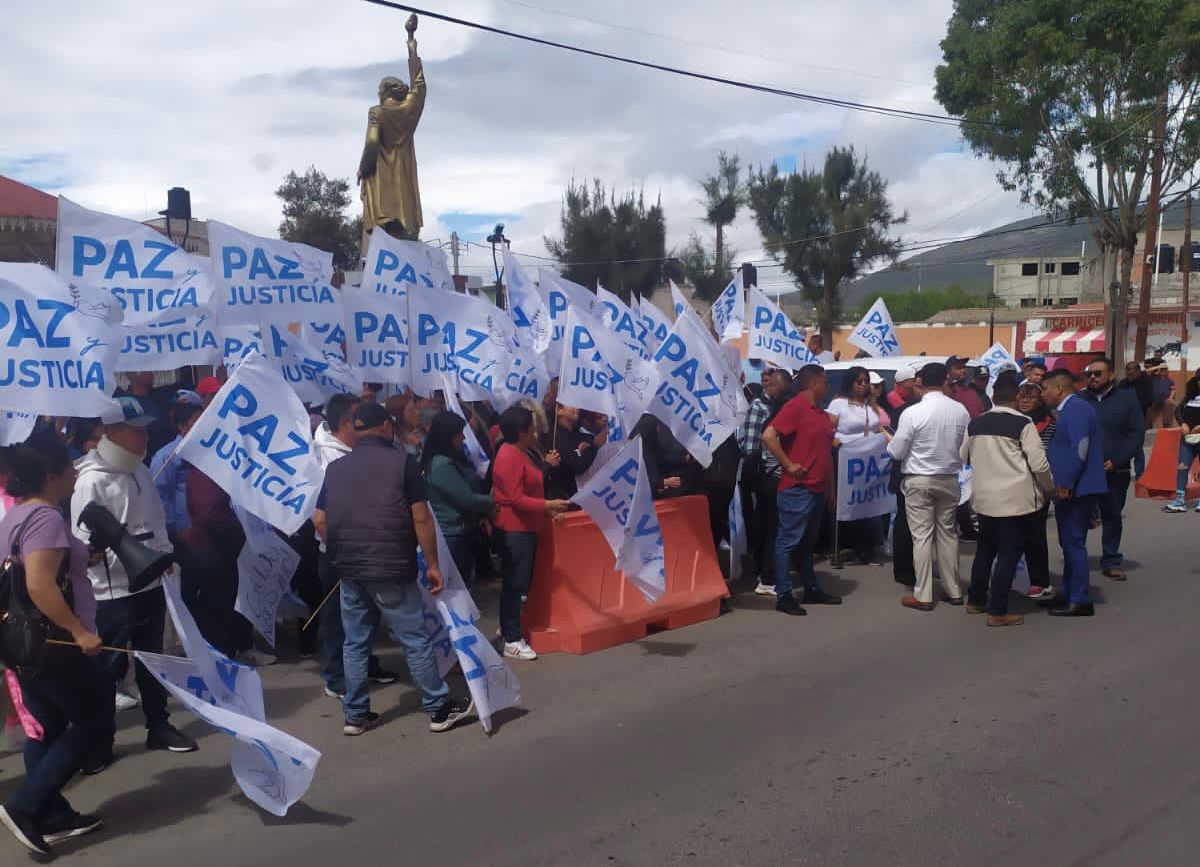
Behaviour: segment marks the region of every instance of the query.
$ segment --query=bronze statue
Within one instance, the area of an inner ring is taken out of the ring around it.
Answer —
[[[374,226],[381,226],[389,234],[398,238],[416,240],[423,223],[413,137],[422,114],[426,97],[426,84],[415,38],[418,17],[414,14],[406,22],[409,68],[411,86],[393,76],[382,78],[379,87],[380,103],[369,110],[367,136],[358,172],[363,206],[363,236],[362,255],[366,255],[369,235]]]

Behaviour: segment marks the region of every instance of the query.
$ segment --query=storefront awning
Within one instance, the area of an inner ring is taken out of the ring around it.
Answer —
[[[1106,336],[1104,328],[1083,328],[1081,329],[1064,329],[1030,333],[1026,336],[1023,346],[1023,352],[1027,355],[1058,355],[1076,353],[1103,353],[1106,348]]]

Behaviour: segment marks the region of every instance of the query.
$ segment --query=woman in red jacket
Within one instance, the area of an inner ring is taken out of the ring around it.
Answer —
[[[502,571],[502,587],[500,601],[500,623],[506,657],[527,660],[537,659],[537,655],[523,638],[521,628],[522,599],[529,589],[533,573],[538,534],[547,519],[567,510],[568,500],[545,500],[544,495],[544,478],[540,463],[531,453],[537,442],[537,434],[533,414],[524,406],[514,405],[501,414],[499,425],[503,440],[492,465],[494,497],[498,510],[495,527],[499,535]]]

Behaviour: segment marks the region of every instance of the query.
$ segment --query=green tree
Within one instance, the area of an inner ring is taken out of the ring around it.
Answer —
[[[1195,0],[956,0],[942,46],[944,63],[936,69],[936,97],[948,111],[963,117],[962,132],[975,152],[1000,164],[998,179],[1004,188],[1019,191],[1023,200],[1053,214],[1066,214],[1086,219],[1102,252],[1124,253],[1119,280],[1127,302],[1138,235],[1145,217],[1141,205],[1148,192],[1151,158],[1158,144],[1156,130],[1159,101],[1165,99],[1166,133],[1163,142],[1163,191],[1182,195],[1183,181],[1200,156],[1196,99],[1200,78],[1200,3]]]
[[[957,284],[952,284],[944,289],[886,293],[881,296],[885,302],[894,321],[916,322],[925,320],[943,310],[983,307],[985,301],[978,296],[965,291]],[[852,324],[857,323],[868,311],[875,299],[866,299],[847,315],[846,321]]]
[[[866,159],[858,160],[853,148],[834,147],[827,155],[822,171],[806,168],[783,175],[776,165],[750,173],[749,203],[767,250],[795,278],[805,298],[814,303],[820,332],[826,345],[832,345],[833,328],[840,312],[840,289],[844,281],[851,280],[879,259],[895,261],[900,251],[899,240],[889,236],[889,229],[908,220],[906,215],[896,216],[887,197],[887,184],[878,173],[868,170]]]
[[[715,243],[713,261],[715,273],[728,269],[727,263],[734,258],[734,253],[725,249],[724,232],[735,221],[739,210],[747,201],[746,189],[741,179],[740,158],[721,151],[718,155],[718,167],[716,172],[699,183],[704,193],[705,221],[715,229]]]
[[[350,219],[345,214],[351,203],[350,182],[346,179],[331,179],[311,165],[302,176],[291,170],[275,193],[282,202],[283,219],[278,229],[281,239],[304,243],[332,253],[335,268],[357,269],[361,256],[360,245],[362,226],[361,216]]]
[[[728,284],[732,276],[731,270],[722,264],[718,256],[708,248],[696,233],[692,233],[687,243],[678,254],[678,258],[682,264],[685,279],[693,288],[695,297],[712,302]],[[736,257],[737,251],[726,244],[724,254],[731,259]]]
[[[565,194],[561,214],[562,240],[544,239],[551,256],[563,264],[566,278],[595,290],[597,282],[627,299],[632,291],[648,296],[656,288],[666,255],[665,241],[666,235],[664,212],[659,201],[647,206],[643,191],[625,193],[620,199],[596,178],[591,188],[572,181]]]

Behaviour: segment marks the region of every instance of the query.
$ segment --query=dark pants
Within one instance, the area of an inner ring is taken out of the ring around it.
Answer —
[[[182,587],[184,598],[204,638],[219,651],[229,657],[250,648],[253,642],[253,628],[246,618],[234,611],[237,596],[238,576],[236,558],[239,551],[221,552],[210,549],[188,547],[180,560],[182,575]]]
[[[877,560],[877,550],[880,543],[880,521],[876,518],[854,520],[837,522],[838,542],[838,547],[843,550],[848,548],[853,550],[857,559],[862,563],[869,563]]]
[[[981,607],[987,605],[989,614],[1002,616],[1008,613],[1008,600],[1018,563],[1027,543],[1033,523],[1044,520],[1042,513],[1036,512],[1021,516],[1001,517],[978,516],[979,526],[977,545],[968,593],[968,603]]]
[[[903,494],[898,489],[896,495],[897,511],[892,530],[892,543],[893,571],[895,582],[914,588],[916,580],[913,552],[913,540],[907,518],[907,511]]]
[[[1047,529],[1049,502],[1036,513],[1036,519],[1030,521],[1025,541],[1024,552],[1031,585],[1045,588],[1051,586]]]
[[[82,767],[86,756],[101,748],[109,732],[109,724],[103,716],[111,711],[112,688],[89,661],[78,656],[49,672],[18,676],[24,705],[45,731],[43,740],[26,739],[24,750],[25,777],[7,805],[30,815],[39,821],[71,812],[72,808],[60,791]]]
[[[98,602],[96,614],[97,632],[105,645],[118,648],[125,648],[161,654],[163,650],[163,640],[166,616],[165,594],[161,586],[129,596]],[[148,730],[168,723],[167,692],[160,682],[138,661],[135,665],[135,675]],[[95,664],[110,688],[108,702],[114,714],[115,687],[127,674],[130,661],[129,654],[105,651],[96,657]],[[115,737],[115,723],[111,732]]]
[[[771,586],[775,581],[774,546],[778,531],[778,517],[777,496],[779,481],[779,476],[757,476],[754,483],[755,512],[753,522],[747,517],[750,547],[756,573],[763,584]]]
[[[528,593],[532,581],[537,545],[537,534],[530,532],[500,531],[502,584],[499,615],[501,631],[504,641],[510,643],[519,641],[522,637],[521,622],[522,596]]]
[[[1065,500],[1057,500],[1055,511],[1059,541],[1064,557],[1063,580],[1063,593],[1071,604],[1090,603],[1089,587],[1090,581],[1088,558],[1086,543],[1092,511],[1096,505],[1097,495],[1088,495]]]
[[[314,611],[324,597],[321,588],[318,565],[319,545],[311,522],[306,522],[297,534],[289,539],[289,544],[301,557],[291,580],[291,588],[310,610]],[[299,630],[298,642],[301,654],[308,656],[315,654],[319,643],[318,630],[311,628],[307,630]]]
[[[445,536],[448,549],[459,573],[467,587],[471,587],[473,583],[475,559],[475,539],[476,533],[472,531],[466,531],[461,534]]]
[[[1123,529],[1123,520],[1122,515],[1131,481],[1130,472],[1111,472],[1107,474],[1108,491],[1098,496],[1099,509],[1102,523],[1102,552],[1101,565],[1102,569],[1119,568],[1123,562],[1123,557],[1120,551]]]

